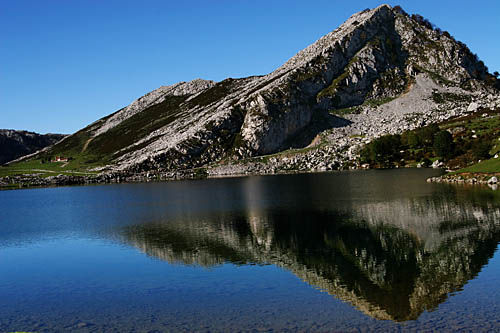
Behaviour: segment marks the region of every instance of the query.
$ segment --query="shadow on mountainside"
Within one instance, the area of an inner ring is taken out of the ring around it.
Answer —
[[[353,123],[351,121],[331,114],[327,112],[322,112],[318,111],[317,114],[313,114],[313,118],[310,124],[303,129],[284,143],[284,148],[286,149],[291,148],[295,149],[300,148],[304,148],[312,144],[316,137],[321,133],[327,130],[335,128],[339,128],[343,127],[348,126]]]

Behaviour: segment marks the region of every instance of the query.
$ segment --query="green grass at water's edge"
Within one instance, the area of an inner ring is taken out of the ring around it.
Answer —
[[[453,173],[454,174],[467,173],[500,173],[500,160],[499,158],[495,159],[494,158],[492,159],[486,160],[468,167],[459,170]]]

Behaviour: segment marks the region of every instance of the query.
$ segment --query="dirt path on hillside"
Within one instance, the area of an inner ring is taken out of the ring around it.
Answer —
[[[89,144],[93,139],[94,138],[91,138],[87,140],[84,145],[82,149],[81,153],[85,152]]]

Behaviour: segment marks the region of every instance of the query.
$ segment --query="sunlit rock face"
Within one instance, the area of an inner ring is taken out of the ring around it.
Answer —
[[[347,302],[374,318],[401,321],[417,319],[423,311],[433,310],[453,292],[460,290],[469,280],[473,279],[492,256],[500,239],[500,206],[494,191],[467,190],[444,186],[436,187],[425,195],[410,198],[406,196],[382,196],[384,188],[375,186],[371,190],[381,195],[379,200],[353,200],[358,196],[354,191],[352,196],[318,202],[316,207],[308,205],[285,209],[266,204],[268,188],[257,181],[248,181],[241,189],[244,205],[236,209],[229,209],[220,214],[204,213],[166,218],[127,227],[118,231],[121,240],[138,248],[146,254],[174,264],[197,265],[208,267],[228,262],[236,264],[272,264],[285,268],[315,287]],[[315,192],[311,188],[310,202],[315,202]],[[283,202],[291,200],[284,195]]]

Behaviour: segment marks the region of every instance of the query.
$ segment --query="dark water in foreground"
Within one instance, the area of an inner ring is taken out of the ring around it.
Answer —
[[[425,178],[435,175],[436,171],[415,169],[256,177],[179,182],[38,189],[0,192],[0,331],[164,331],[197,330],[201,331],[272,330],[345,331],[363,329],[384,330],[500,330],[500,256],[497,249],[500,238],[500,191],[426,183]]]

